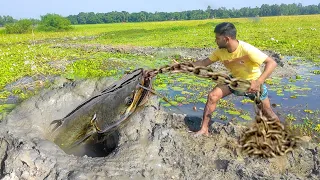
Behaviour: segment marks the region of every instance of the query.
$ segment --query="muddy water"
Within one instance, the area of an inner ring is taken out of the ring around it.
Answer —
[[[289,77],[273,77],[267,86],[268,87],[269,97],[274,110],[283,122],[288,116],[295,117],[294,123],[300,124],[305,123],[305,119],[311,119],[315,125],[320,123],[320,117],[319,113],[320,109],[320,75],[313,74],[311,71],[320,69],[320,67],[305,63],[296,63],[295,66],[298,71],[296,75]],[[190,104],[180,104],[176,106],[165,107],[166,111],[173,113],[183,113],[191,116],[202,117],[205,104],[203,103],[192,103]],[[241,100],[249,98],[231,95],[223,99],[234,104],[236,109],[240,111],[241,114],[245,113],[254,118],[253,104],[244,102]],[[222,122],[236,121],[241,123],[249,122],[236,115],[232,115],[227,112],[228,108],[219,108],[215,109],[217,113],[212,120]],[[169,91],[168,96],[173,97],[177,95],[182,96],[180,92],[175,91],[168,87]],[[190,90],[194,94],[199,92]],[[206,98],[206,94],[202,97]],[[286,71],[286,68],[281,70]],[[176,83],[175,86],[179,86]]]

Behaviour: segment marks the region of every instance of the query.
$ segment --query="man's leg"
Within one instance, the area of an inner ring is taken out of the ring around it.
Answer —
[[[226,96],[231,94],[231,92],[228,86],[226,85],[217,85],[208,95],[208,96],[204,111],[201,129],[196,133],[196,135],[200,135],[204,134],[205,135],[209,135],[208,129],[209,125],[209,121],[211,120],[212,114],[216,107],[218,101],[222,98]]]
[[[269,119],[278,119],[276,120],[280,121],[278,116],[274,113],[271,107],[269,98],[268,97],[263,100],[262,101],[262,113]]]

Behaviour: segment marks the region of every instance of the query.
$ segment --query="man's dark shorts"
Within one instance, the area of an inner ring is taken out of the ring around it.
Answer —
[[[234,94],[238,96],[244,96],[248,97],[252,100],[256,99],[255,98],[255,94],[250,93],[250,94],[240,91],[238,91],[234,90],[229,87],[229,90]],[[267,88],[265,84],[263,84],[262,87],[262,91],[260,97],[261,100],[263,100],[267,98],[268,96],[268,92]]]

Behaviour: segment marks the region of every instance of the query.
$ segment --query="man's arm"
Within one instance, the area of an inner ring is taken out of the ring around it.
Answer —
[[[277,64],[275,60],[274,60],[270,57],[269,57],[263,62],[265,63],[265,67],[263,72],[257,80],[259,83],[263,84],[264,82],[271,74],[277,66]]]
[[[191,63],[195,66],[207,66],[213,63],[213,61],[212,61],[208,58],[207,58],[203,60],[198,60],[198,61]]]
[[[263,62],[265,63],[265,67],[263,72],[257,80],[253,80],[251,83],[251,87],[249,88],[248,92],[253,93],[254,93],[260,90],[260,87],[271,74],[277,66],[277,62],[270,57],[266,57],[268,58]]]

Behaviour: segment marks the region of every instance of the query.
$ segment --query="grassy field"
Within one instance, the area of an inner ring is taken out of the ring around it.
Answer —
[[[193,48],[216,47],[213,29],[216,24],[227,21],[232,22],[236,25],[238,32],[238,39],[243,40],[256,46],[263,50],[273,50],[287,56],[293,56],[320,64],[320,38],[318,38],[320,30],[320,15],[308,15],[306,16],[290,16],[268,17],[245,18],[229,19],[218,19],[191,21],[179,21],[136,23],[102,24],[94,25],[76,25],[72,31],[66,32],[36,32],[28,34],[5,34],[5,29],[0,27],[0,98],[5,99],[12,95],[19,95],[22,99],[30,97],[34,92],[23,91],[20,87],[14,88],[9,91],[5,88],[8,84],[12,83],[24,77],[49,76],[62,75],[70,79],[81,78],[88,78],[106,76],[114,76],[126,69],[133,69],[139,67],[159,67],[158,61],[155,57],[130,54],[99,52],[94,52],[76,48],[52,48],[52,46],[59,44],[71,43],[76,44],[99,44],[117,46],[121,46],[125,45],[132,46],[175,47],[188,47]],[[170,58],[164,58],[160,60],[162,64],[170,63]],[[39,82],[39,88],[43,86],[43,82]],[[5,108],[4,105],[0,106],[0,111]],[[58,65],[65,65],[64,69]]]

